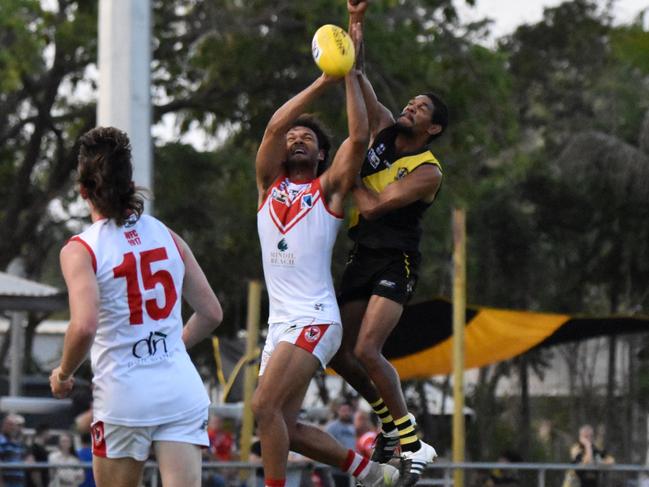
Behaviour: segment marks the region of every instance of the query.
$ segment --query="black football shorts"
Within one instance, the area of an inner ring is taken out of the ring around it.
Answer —
[[[420,258],[419,252],[408,252],[397,249],[374,249],[360,245],[356,245],[349,255],[342,279],[338,295],[338,301],[340,305],[352,300],[367,300],[373,295],[381,296],[404,305],[411,297],[414,292],[417,281]]]

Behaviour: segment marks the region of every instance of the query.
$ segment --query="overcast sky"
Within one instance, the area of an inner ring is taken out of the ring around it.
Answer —
[[[460,12],[461,18],[467,20],[476,20],[486,17],[493,18],[492,31],[494,36],[498,37],[510,33],[519,25],[523,23],[532,23],[541,19],[544,7],[551,7],[560,4],[562,0],[476,0],[476,7],[468,7],[464,0],[456,0],[455,2]],[[614,15],[617,22],[625,23],[631,21],[642,9],[649,9],[649,0],[617,0],[615,4]],[[645,17],[645,21],[649,23],[649,13]],[[600,5],[605,3],[599,0]]]

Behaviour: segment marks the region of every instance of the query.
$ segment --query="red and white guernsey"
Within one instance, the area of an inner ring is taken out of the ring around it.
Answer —
[[[269,324],[311,317],[317,322],[341,322],[339,309],[336,300],[331,272],[332,251],[343,216],[331,212],[326,203],[319,178],[303,183],[292,182],[283,175],[272,186],[258,212],[257,219],[265,280],[269,298]]]
[[[209,406],[209,400],[201,379],[190,359],[182,340],[181,297],[185,267],[180,252],[167,227],[152,216],[143,215],[121,227],[106,219],[96,222],[84,232],[71,239],[82,242],[91,254],[98,284],[100,298],[98,327],[91,351],[91,360],[93,373],[93,418],[111,424],[130,426],[152,426],[175,421],[191,412]]]

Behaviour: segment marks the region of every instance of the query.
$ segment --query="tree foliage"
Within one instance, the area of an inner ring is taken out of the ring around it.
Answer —
[[[542,20],[519,28],[492,48],[482,42],[489,26],[486,22],[462,24],[450,0],[372,0],[365,28],[367,71],[383,104],[397,113],[413,94],[437,90],[450,106],[451,125],[447,134],[432,146],[444,166],[445,185],[424,220],[423,261],[416,299],[450,294],[450,211],[456,205],[467,207],[469,226],[469,302],[494,306],[528,308],[572,313],[645,311],[649,303],[645,284],[649,278],[649,250],[647,189],[649,152],[649,35],[640,22],[613,26],[610,10],[590,0],[573,0],[545,10]],[[257,146],[273,110],[319,75],[310,55],[310,36],[324,23],[346,24],[345,1],[154,0],[152,83],[154,124],[172,117],[181,136],[199,128],[209,138],[220,140],[217,149],[206,153],[174,141],[155,142],[155,212],[190,243],[227,311],[225,332],[233,332],[244,324],[246,279],[262,277],[255,223],[256,192],[253,163]],[[0,240],[0,268],[18,256],[25,259],[30,277],[52,280],[57,273],[54,252],[76,227],[74,182],[78,136],[95,124],[97,33],[97,3],[77,1],[0,0],[0,225],[9,237]],[[494,402],[499,380],[516,373],[516,364],[504,364],[483,372],[473,398],[476,406],[495,415],[507,410]],[[342,86],[335,87],[313,108],[341,142],[346,130]],[[334,272],[339,275],[349,242],[341,235],[334,256]],[[546,354],[527,357],[525,369],[542,375]],[[501,431],[487,421],[478,422],[478,437]],[[482,458],[496,458],[488,444],[477,442]]]

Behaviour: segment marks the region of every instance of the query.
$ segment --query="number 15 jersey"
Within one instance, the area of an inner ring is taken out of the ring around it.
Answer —
[[[91,361],[93,373],[93,419],[112,424],[128,426],[150,426],[176,421],[191,412],[209,406],[209,399],[199,375],[191,361],[182,340],[181,296],[185,269],[181,253],[167,227],[152,216],[142,215],[139,219],[133,218],[120,228],[113,220],[102,219],[71,240],[81,242],[90,253],[98,284],[100,301],[97,331],[91,351]]]

